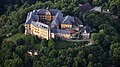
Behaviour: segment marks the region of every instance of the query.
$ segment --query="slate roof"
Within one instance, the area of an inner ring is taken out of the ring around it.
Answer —
[[[62,22],[64,18],[62,13],[60,12],[62,11],[59,12],[56,14],[54,19],[58,19],[60,23],[61,22]]]
[[[61,23],[64,24],[71,24],[72,25],[75,21],[73,17],[69,16],[63,17],[64,16],[58,13],[55,17],[56,18],[52,21],[51,26],[57,26],[58,27]]]
[[[32,19],[33,20],[32,16],[32,12],[28,13],[25,24],[31,24]]]
[[[91,31],[91,27],[87,26],[85,26],[83,30],[86,30],[87,33],[90,33]]]
[[[39,9],[38,11],[37,9],[37,14],[46,14],[46,12],[49,12],[53,15],[55,15],[59,12],[61,11],[57,9],[47,9],[49,10],[45,9]]]
[[[52,27],[57,26],[61,23],[57,20],[59,19],[54,19],[51,24],[51,26],[54,26]]]
[[[34,11],[29,13],[28,13],[25,24],[31,24],[31,21],[35,21],[39,20],[39,16],[35,14],[37,13]]]
[[[66,30],[57,29],[52,31],[54,32],[52,33],[59,33],[66,34],[70,34],[70,31]]]
[[[92,9],[90,10],[92,11],[96,11],[101,12],[101,7],[103,6],[98,6],[100,7],[95,7]]]
[[[37,27],[42,29],[47,30],[49,29],[49,26],[43,23],[39,22],[32,21],[31,24]]]
[[[75,22],[74,18],[70,16],[66,16],[64,20],[63,19],[62,24],[71,24],[72,26],[73,22]]]
[[[53,16],[54,14],[55,16],[58,12],[62,12],[60,10],[56,9],[49,9],[49,10]]]
[[[93,8],[92,7],[90,4],[91,3],[86,2],[88,3],[86,3],[83,5],[79,7],[82,12],[85,12]]]
[[[38,11],[37,9],[37,14],[44,14],[48,11],[45,9],[39,9]]]
[[[51,26],[59,26],[60,22],[62,22],[64,18],[63,19],[63,14],[60,12],[58,12],[55,17],[51,24]]]

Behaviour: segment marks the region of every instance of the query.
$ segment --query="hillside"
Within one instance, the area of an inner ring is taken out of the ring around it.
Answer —
[[[120,24],[120,0],[69,0],[0,0],[0,67],[120,67],[120,28],[119,30]],[[77,18],[76,20],[80,22],[80,25],[82,21],[82,24],[90,26],[93,30],[90,38],[93,42],[92,45],[88,45],[88,41],[82,41],[76,42],[63,40],[58,38],[59,39],[51,39],[47,40],[36,37],[38,36],[30,35],[25,35],[25,29],[24,24],[28,15],[26,14],[34,10],[42,9],[44,8],[45,9],[49,8],[50,9],[59,9],[63,13],[66,15],[70,15]],[[86,10],[86,6],[84,9],[80,9],[81,6],[84,6],[86,3],[91,5],[88,11],[84,11],[82,10]],[[95,7],[101,7],[101,11],[97,10],[91,10]]]

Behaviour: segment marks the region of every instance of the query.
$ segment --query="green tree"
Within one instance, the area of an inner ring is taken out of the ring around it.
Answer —
[[[57,57],[57,51],[55,50],[51,50],[49,54],[50,57],[55,58]]]
[[[26,50],[27,50],[25,46],[21,45],[19,46],[17,46],[15,50],[15,52],[19,54],[20,56],[24,55],[25,52],[26,54]]]
[[[109,0],[109,7],[110,11],[114,14],[116,14],[120,16],[120,0]]]
[[[85,52],[83,51],[79,51],[78,55],[79,57],[84,58],[85,56]]]
[[[116,44],[112,44],[110,47],[110,52],[109,53],[111,57],[112,61],[112,62],[115,66],[119,66],[120,64],[120,43],[114,43]]]
[[[6,67],[13,67],[12,62],[12,60],[5,60],[4,65]]]
[[[86,59],[77,57],[74,57],[74,61],[73,66],[76,67],[86,67],[87,63]]]
[[[5,60],[4,65],[6,67],[22,67],[23,62],[21,58],[17,58],[15,59]]]
[[[96,44],[100,44],[100,38],[101,38],[99,34],[97,33],[92,33],[91,38],[94,42]]]
[[[24,25],[22,23],[19,27],[19,31],[20,33],[24,33],[25,29]]]
[[[35,61],[34,63],[33,61],[33,66],[31,67],[41,67],[41,61]]]
[[[41,46],[47,47],[48,45],[47,46],[47,41],[44,39],[43,39],[40,44],[40,46],[43,45]]]
[[[10,50],[8,49],[13,50],[14,50],[16,45],[16,43],[15,45],[12,41],[8,41],[4,40],[2,44],[2,48],[6,50]]]
[[[19,55],[14,52],[13,53],[12,55],[14,59],[17,58],[19,58]]]
[[[94,67],[94,64],[91,62],[89,62],[87,67]]]
[[[48,42],[48,47],[51,48],[55,48],[55,43],[51,38]]]
[[[96,62],[96,60],[93,54],[89,54],[87,59],[88,59],[89,62]]]

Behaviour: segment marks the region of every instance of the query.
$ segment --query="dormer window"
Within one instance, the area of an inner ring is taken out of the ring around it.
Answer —
[[[48,11],[47,13],[46,11],[46,15],[50,15],[52,14]]]

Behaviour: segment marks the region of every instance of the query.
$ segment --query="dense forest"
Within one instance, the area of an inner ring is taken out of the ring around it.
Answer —
[[[0,0],[0,67],[120,67],[120,28],[119,30],[120,24],[120,0]],[[47,41],[48,40],[41,39],[36,36],[25,35],[24,32],[24,21],[25,23],[27,13],[33,10],[38,9],[42,9],[42,8],[46,9],[47,7],[61,10],[65,15],[70,15],[75,16],[82,20],[84,24],[87,24],[93,28],[97,30],[91,34],[91,39],[92,39],[94,43],[90,46],[83,46],[87,43],[83,42],[78,42],[73,44],[75,45],[70,45],[70,42],[63,41],[63,43],[59,45],[58,44],[57,40],[51,39]],[[81,11],[79,8],[79,4],[83,4],[87,3],[88,2],[93,6],[91,7],[100,6],[105,9],[109,9],[111,13],[109,14],[97,12],[90,12],[92,11],[87,12],[85,18],[86,19],[84,22],[82,17],[81,16]],[[27,53],[30,51],[39,53],[37,54],[39,55],[31,55]],[[116,17],[117,15],[118,19],[114,18],[114,16]]]

